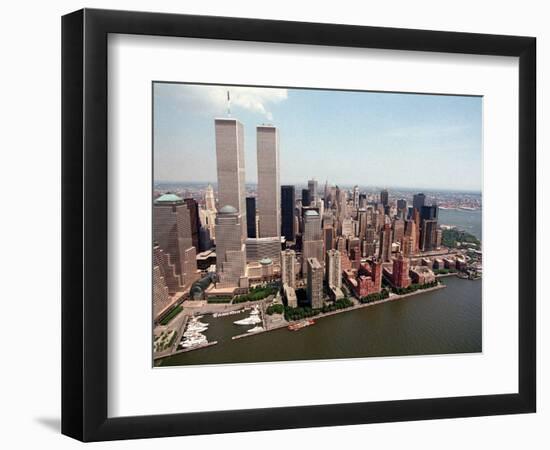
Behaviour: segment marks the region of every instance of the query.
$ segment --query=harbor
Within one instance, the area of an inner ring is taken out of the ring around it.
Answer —
[[[256,333],[248,333],[245,326],[233,323],[250,316],[250,308],[231,315],[214,318],[212,314],[204,314],[201,321],[210,324],[206,333],[209,341],[217,341],[217,345],[201,348],[196,351],[175,353],[156,360],[155,364],[159,366],[279,361],[295,359],[302,360],[396,355],[481,352],[481,280],[464,280],[457,277],[446,277],[437,287],[398,296],[393,295],[386,299],[366,304],[359,304],[345,309],[317,315],[313,319],[315,324],[293,332],[288,331],[289,322],[283,321],[270,321],[266,330]],[[260,310],[265,311],[270,301],[260,302]],[[269,318],[263,311],[263,317]],[[257,325],[248,325],[249,329]]]

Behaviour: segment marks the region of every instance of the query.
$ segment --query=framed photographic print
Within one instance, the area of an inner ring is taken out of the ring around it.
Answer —
[[[185,435],[534,412],[536,403],[535,282],[535,110],[535,38],[523,37],[86,9],[62,17],[63,186],[62,433],[86,441]]]

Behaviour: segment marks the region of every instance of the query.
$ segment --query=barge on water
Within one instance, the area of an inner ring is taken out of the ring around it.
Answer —
[[[288,325],[288,329],[291,331],[297,331],[308,326],[314,325],[315,321],[312,319],[302,321],[298,322]]]

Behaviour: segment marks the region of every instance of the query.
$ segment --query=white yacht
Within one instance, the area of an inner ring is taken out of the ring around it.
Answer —
[[[234,324],[239,325],[255,325],[262,322],[262,319],[257,315],[252,315],[248,317],[234,322]]]
[[[246,331],[249,333],[255,333],[259,332],[264,331],[264,328],[261,326],[255,326],[255,327],[248,330]]]

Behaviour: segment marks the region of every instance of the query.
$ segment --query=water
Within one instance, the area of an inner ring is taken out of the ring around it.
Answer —
[[[217,340],[218,344],[211,347],[177,355],[162,361],[160,365],[189,365],[345,358],[482,352],[481,295],[481,280],[472,281],[449,277],[442,279],[447,288],[332,316],[318,320],[315,325],[293,332],[283,329],[232,341],[231,336],[246,332],[247,327],[239,327],[232,322],[246,316],[245,314],[215,319],[207,315],[201,320],[211,323],[206,335],[210,341]]]
[[[461,229],[474,235],[477,239],[482,240],[482,210],[451,210],[439,209],[438,224],[454,225]]]

